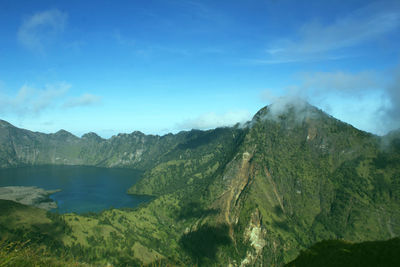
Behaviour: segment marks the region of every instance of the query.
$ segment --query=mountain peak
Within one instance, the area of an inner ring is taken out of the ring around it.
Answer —
[[[100,136],[93,132],[88,132],[90,133],[87,133],[83,135],[82,134],[82,139],[86,139],[91,140],[100,141],[104,139],[100,137]]]
[[[134,131],[129,135],[140,136],[145,136],[145,134],[140,131]]]
[[[6,121],[0,119],[0,127],[13,127],[13,125]]]
[[[278,121],[287,120],[291,120],[295,122],[302,122],[306,119],[315,118],[325,113],[316,107],[310,104],[306,101],[300,98],[288,97],[282,97],[273,103],[259,110],[254,116],[252,122],[268,120]]]
[[[57,137],[63,138],[67,139],[65,138],[77,138],[76,136],[69,132],[63,129],[62,129],[58,131],[54,134]]]

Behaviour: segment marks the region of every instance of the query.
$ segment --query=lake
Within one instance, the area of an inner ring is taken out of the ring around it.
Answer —
[[[57,202],[58,209],[52,211],[61,213],[76,212],[76,213],[97,212],[110,208],[135,207],[144,202],[149,201],[152,197],[129,195],[126,193],[127,189],[137,182],[140,179],[142,172],[136,170],[111,168],[103,168],[80,166],[38,166],[36,167],[28,167],[8,169],[0,169],[0,186],[36,186],[48,190],[59,189],[63,190],[50,196],[50,198]]]

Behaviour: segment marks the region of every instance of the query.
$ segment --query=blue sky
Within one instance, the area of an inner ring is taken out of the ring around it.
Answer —
[[[301,97],[332,115],[361,129],[379,134],[400,127],[400,1],[290,1],[286,0],[250,1],[181,1],[175,0],[143,1],[13,1],[1,0],[0,5],[0,118],[20,127],[36,131],[49,132],[65,129],[79,136],[91,130],[106,138],[121,132],[129,133],[136,130],[153,134],[161,134],[194,128],[205,129],[228,125],[247,120],[261,108],[285,96]]]

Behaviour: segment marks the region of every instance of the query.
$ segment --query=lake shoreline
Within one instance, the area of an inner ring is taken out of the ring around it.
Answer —
[[[151,197],[130,195],[125,191],[141,179],[143,172],[139,170],[122,168],[108,168],[85,166],[48,166],[33,166],[11,169],[0,169],[0,187],[13,186],[24,186],[28,187],[35,186],[44,190],[57,189],[62,189],[62,191],[55,193],[51,191],[42,192],[46,199],[50,198],[50,201],[55,201],[57,205],[49,206],[49,202],[43,199],[39,201],[45,203],[38,206],[53,212],[62,214],[67,213],[74,213],[81,214],[89,212],[99,212],[111,208],[134,208],[144,202],[148,202]]]
[[[0,187],[0,199],[10,200],[26,205],[34,206],[43,209],[48,210],[55,209],[58,207],[56,202],[50,198],[50,195],[61,191],[61,189],[51,190],[47,190],[34,186],[8,186],[4,187]]]

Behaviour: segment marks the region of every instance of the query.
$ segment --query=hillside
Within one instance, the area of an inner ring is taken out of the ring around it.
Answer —
[[[328,267],[332,266],[357,266],[370,267],[380,266],[393,267],[398,266],[400,260],[400,256],[399,252],[400,248],[400,238],[395,238],[385,241],[374,241],[358,243],[351,243],[340,240],[325,241],[317,243],[310,248],[300,253],[299,257],[285,266],[290,267],[301,267],[324,266]]]
[[[16,266],[20,267],[43,266],[84,266],[89,267],[90,265],[76,261],[73,256],[69,255],[62,249],[61,236],[70,232],[70,228],[65,224],[61,217],[45,211],[36,207],[26,206],[12,201],[0,199],[0,235],[2,239],[0,241],[0,266]]]
[[[129,193],[153,195],[156,199],[136,209],[112,209],[99,214],[83,215],[67,214],[60,216],[71,231],[62,236],[60,245],[87,262],[105,264],[109,262],[117,265],[149,263],[156,261],[168,262],[180,265],[195,264],[202,266],[227,263],[237,266],[279,266],[295,259],[300,251],[321,240],[340,238],[354,242],[390,239],[400,235],[400,138],[393,133],[389,138],[376,136],[356,129],[303,102],[274,104],[261,109],[247,125],[204,131],[195,130],[162,136],[147,136],[137,132],[127,135],[123,134],[104,140],[92,133],[79,138],[64,131],[47,135],[16,128],[2,121],[0,131],[0,161],[2,167],[42,164],[77,164],[112,167],[119,166],[145,170],[142,180],[129,189]]]
[[[186,139],[187,132],[183,132],[176,135],[169,134],[162,137],[151,135],[146,135],[137,131],[130,134],[120,134],[109,139],[103,139],[94,133],[88,133],[79,138],[64,130],[61,130],[53,134],[45,134],[18,128],[4,121],[0,120],[0,166],[1,168],[51,164],[64,165],[83,165],[107,167],[126,167],[140,169],[147,169],[154,165],[158,159],[175,147],[179,143]]]

